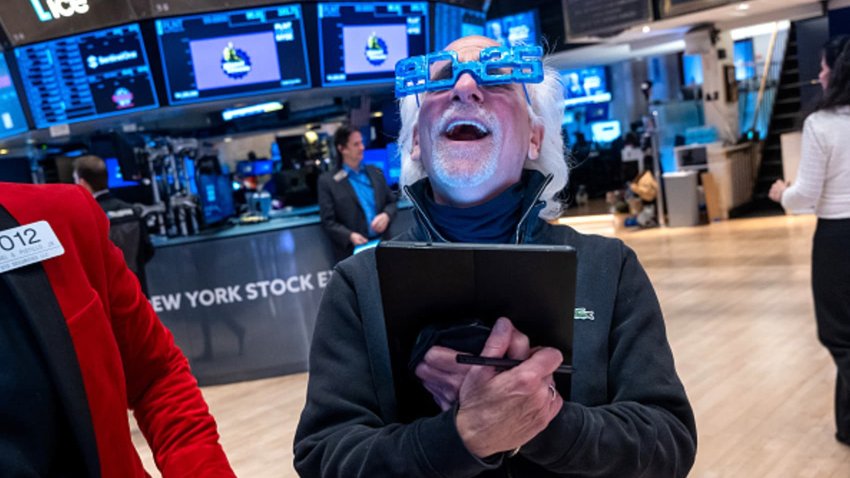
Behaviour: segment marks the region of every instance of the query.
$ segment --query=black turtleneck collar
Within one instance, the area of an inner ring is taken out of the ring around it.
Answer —
[[[525,188],[521,180],[492,199],[482,204],[464,208],[442,205],[435,202],[430,184],[426,187],[424,206],[432,220],[435,227],[442,236],[452,242],[479,243],[507,243],[511,241],[521,217]]]

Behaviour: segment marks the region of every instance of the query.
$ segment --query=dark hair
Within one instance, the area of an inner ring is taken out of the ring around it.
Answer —
[[[830,69],[834,68],[835,62],[850,40],[850,35],[837,35],[824,44],[822,52],[823,58]]]
[[[347,125],[341,125],[335,132],[333,136],[333,140],[340,164],[342,160],[339,149],[346,146],[348,142],[350,137],[356,130]]]
[[[831,70],[827,89],[824,94],[824,98],[817,109],[822,110],[833,109],[844,106],[850,106],[850,37],[844,36],[842,37],[837,37],[828,43],[824,50],[824,57]],[[830,65],[830,51],[829,46],[834,40],[836,43],[843,43],[843,47],[833,59],[833,63]]]
[[[85,180],[94,191],[97,192],[108,188],[108,180],[107,171],[105,163],[100,157],[92,155],[86,155],[78,158],[74,161],[74,170],[78,178]]]

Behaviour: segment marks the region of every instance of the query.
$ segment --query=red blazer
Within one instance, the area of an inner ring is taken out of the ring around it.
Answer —
[[[61,185],[34,186],[0,183],[0,230],[44,220],[50,224],[65,249],[64,255],[0,275],[7,283],[29,319],[46,355],[48,366],[70,421],[90,476],[129,478],[148,476],[132,443],[126,411],[132,410],[164,477],[235,477],[220,445],[216,424],[189,369],[188,361],[174,343],[172,335],[161,323],[143,294],[136,278],[126,266],[121,251],[108,240],[108,219],[90,194],[80,187]]]

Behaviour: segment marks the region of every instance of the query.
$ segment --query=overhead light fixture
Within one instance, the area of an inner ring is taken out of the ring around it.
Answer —
[[[646,25],[642,27],[642,32],[645,34],[650,32],[651,30],[650,26],[648,25]]]
[[[383,116],[383,112],[381,111],[374,111],[376,112],[372,112],[370,116],[373,118],[379,118]]]
[[[7,155],[9,152],[9,150],[4,148],[2,149],[0,149],[0,155]]]

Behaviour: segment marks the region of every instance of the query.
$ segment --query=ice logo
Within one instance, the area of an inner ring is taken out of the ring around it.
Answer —
[[[128,108],[134,106],[133,102],[134,98],[133,94],[130,90],[125,87],[120,87],[116,89],[112,96],[112,100],[116,106],[117,109],[123,109]]]
[[[245,77],[252,69],[252,64],[249,55],[242,49],[235,48],[232,42],[228,42],[222,53],[221,67],[225,75],[233,79],[240,79]]]
[[[93,70],[98,68],[100,66],[99,63],[98,59],[95,55],[91,55],[87,57],[86,61],[89,67],[89,68]]]
[[[379,66],[387,60],[388,56],[388,49],[385,41],[374,32],[368,37],[365,53],[366,58],[369,63],[375,66]]]

